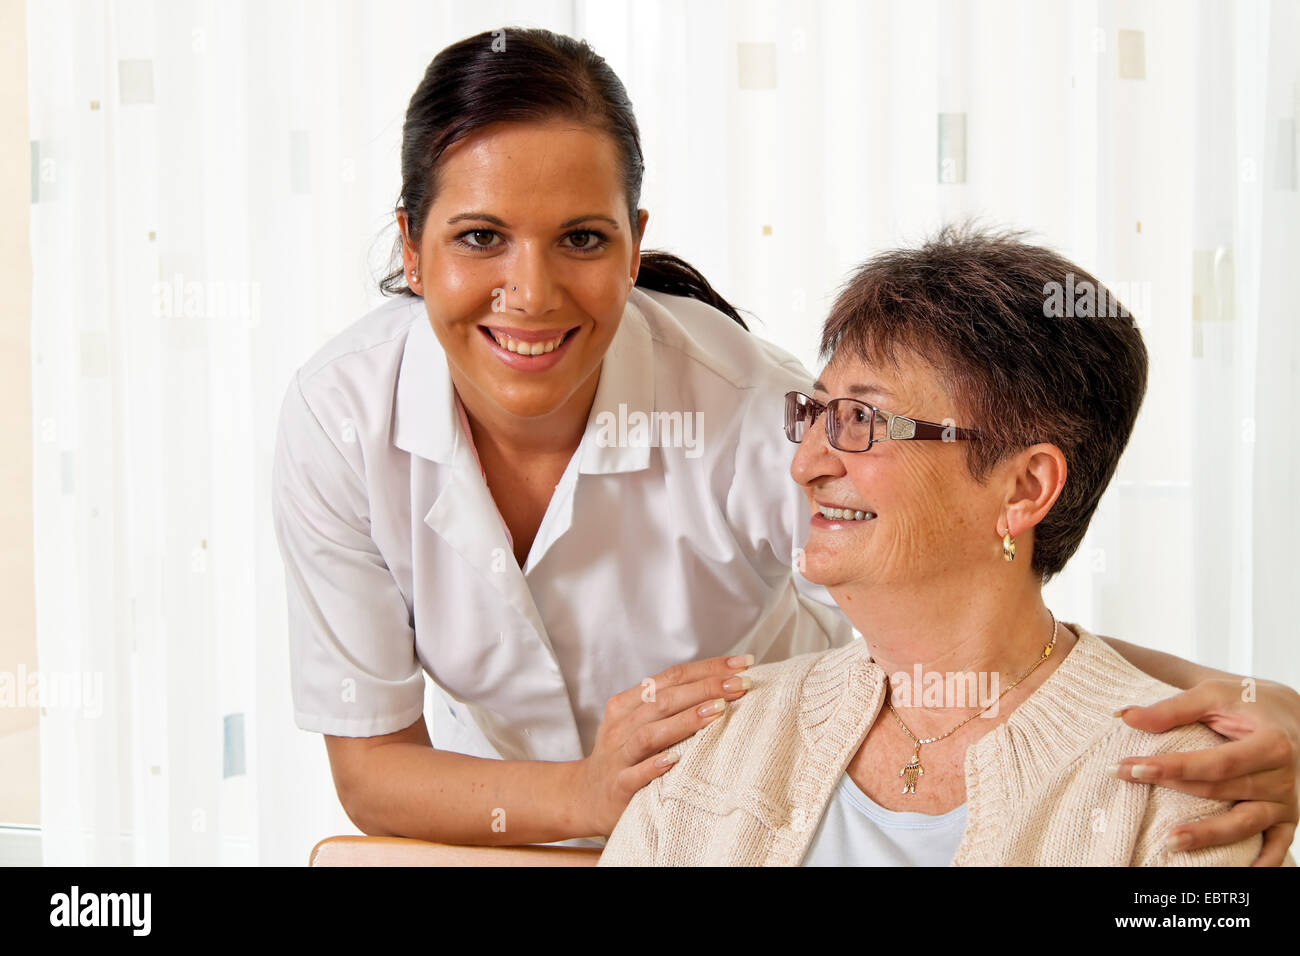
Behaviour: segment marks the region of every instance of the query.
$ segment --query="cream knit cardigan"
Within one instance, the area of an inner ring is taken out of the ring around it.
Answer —
[[[1153,703],[1179,691],[1137,670],[1099,638],[1072,624],[1080,638],[1051,675],[1000,724],[969,747],[965,761],[967,822],[953,865],[1247,865],[1262,847],[1260,834],[1228,846],[1173,853],[1163,845],[1171,827],[1221,812],[1231,804],[1151,785],[1116,780],[1105,771],[1123,757],[1208,748],[1225,739],[1199,722],[1156,735],[1132,729],[1111,714],[1124,705]],[[797,865],[803,859],[838,781],[882,707],[888,687],[887,675],[870,657],[862,639],[847,645],[749,669],[753,687],[718,719],[678,746],[678,764],[636,793],[606,844],[598,865]]]

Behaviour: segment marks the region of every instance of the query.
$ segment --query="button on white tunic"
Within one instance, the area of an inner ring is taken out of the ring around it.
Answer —
[[[796,360],[697,300],[634,289],[606,357],[586,432],[553,496],[522,570],[459,419],[444,354],[420,298],[396,297],[340,333],[297,372],[282,404],[273,471],[273,517],[286,570],[293,704],[298,727],[335,736],[372,736],[403,730],[423,714],[425,670],[450,709],[429,715],[436,747],[507,759],[571,760],[590,753],[607,699],[675,663],[751,651],[763,663],[851,641],[853,630],[825,593],[796,574],[792,558],[807,532],[809,506],[788,472],[794,447],[782,435],[783,394],[792,387],[811,392],[811,377]]]

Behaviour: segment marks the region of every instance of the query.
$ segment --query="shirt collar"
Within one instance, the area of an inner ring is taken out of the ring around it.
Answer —
[[[648,441],[629,441],[629,421],[635,422],[634,413],[644,413],[650,423],[654,421],[653,342],[648,324],[640,305],[644,293],[634,288],[629,297],[618,329],[603,359],[599,383],[580,450],[580,473],[603,474],[638,471],[649,467],[650,445]]]
[[[604,356],[597,390],[579,451],[581,473],[598,474],[638,471],[649,466],[649,444],[625,441],[628,417],[639,410],[654,420],[653,339],[639,302],[644,293],[635,289],[630,294],[617,331]],[[428,321],[423,299],[413,298],[411,308],[415,316],[406,339],[396,387],[394,418],[394,444],[401,449],[434,462],[450,464],[461,431],[455,407],[454,392],[445,355]]]
[[[394,443],[396,447],[434,462],[450,464],[459,431],[452,384],[444,353],[430,325],[422,298],[412,297],[411,308],[414,318],[408,333],[398,374],[394,415]]]

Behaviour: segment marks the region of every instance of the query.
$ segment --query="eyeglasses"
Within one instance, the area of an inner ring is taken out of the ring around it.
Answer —
[[[875,443],[882,440],[940,440],[944,441],[975,440],[980,436],[975,430],[923,421],[893,414],[853,398],[835,398],[824,404],[801,392],[792,391],[785,394],[785,434],[790,441],[798,444],[823,411],[827,411],[826,426],[828,441],[833,448],[846,452],[866,452]]]

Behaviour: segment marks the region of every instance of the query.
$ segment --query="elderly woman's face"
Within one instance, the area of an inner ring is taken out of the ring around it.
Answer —
[[[841,452],[828,444],[824,412],[804,437],[795,454],[790,473],[804,490],[810,506],[810,530],[804,554],[804,577],[831,589],[913,585],[967,572],[995,552],[999,502],[993,489],[976,483],[966,468],[964,443],[935,440],[878,440],[867,452]],[[813,398],[823,402],[839,397],[857,398],[885,411],[927,421],[975,428],[946,392],[939,372],[917,357],[903,353],[897,366],[868,364],[856,358],[835,356],[823,371]],[[823,518],[822,506],[875,515],[861,519]]]

